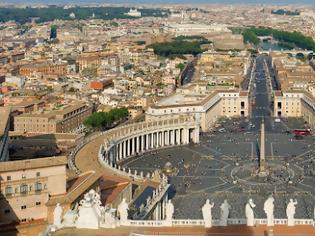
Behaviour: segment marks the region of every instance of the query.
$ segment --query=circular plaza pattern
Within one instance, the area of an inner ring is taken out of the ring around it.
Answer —
[[[231,172],[231,178],[233,179],[234,183],[239,182],[243,184],[258,188],[261,186],[267,187],[272,190],[276,186],[288,183],[292,183],[296,181],[295,175],[295,171],[282,163],[278,163],[269,161],[267,168],[269,175],[261,177],[257,174],[258,165],[254,163],[250,163],[246,162],[242,163],[237,163],[237,167],[233,168]],[[303,173],[301,171],[295,170],[301,174]]]
[[[259,130],[249,128],[240,133],[227,129],[225,133],[205,133],[200,136],[200,143],[157,149],[123,160],[120,164],[125,168],[129,168],[134,171],[141,172],[145,174],[153,172],[157,169],[163,171],[167,165],[177,170],[169,176],[169,180],[172,185],[171,197],[175,207],[175,218],[182,219],[196,219],[201,217],[201,212],[198,211],[207,199],[215,203],[213,214],[214,218],[219,218],[220,212],[220,206],[226,198],[231,207],[230,218],[245,218],[244,207],[249,198],[253,198],[256,205],[256,217],[264,218],[263,204],[269,195],[273,194],[275,198],[275,218],[286,218],[285,207],[290,198],[297,199],[299,206],[296,213],[296,218],[314,218],[315,194],[314,163],[313,152],[315,137],[310,136],[300,140],[295,140],[292,134],[285,134],[286,127],[281,123],[275,125],[274,129],[266,132],[266,161],[270,174],[265,177],[259,177],[253,174],[257,164],[257,145],[259,138]],[[227,128],[228,123],[224,123]]]

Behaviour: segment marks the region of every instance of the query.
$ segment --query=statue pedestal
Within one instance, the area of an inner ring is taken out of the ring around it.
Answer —
[[[92,207],[84,207],[84,206],[80,208],[80,210],[79,215],[76,223],[76,227],[79,228],[95,229],[99,229],[100,225],[100,220],[96,210]]]

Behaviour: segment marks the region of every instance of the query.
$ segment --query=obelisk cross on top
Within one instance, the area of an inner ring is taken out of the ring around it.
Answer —
[[[266,171],[265,154],[265,130],[264,119],[262,119],[261,129],[260,142],[260,150],[259,167],[259,172],[260,174],[264,174]]]

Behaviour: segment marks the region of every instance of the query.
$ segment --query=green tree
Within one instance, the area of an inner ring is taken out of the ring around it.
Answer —
[[[259,40],[256,34],[250,30],[245,30],[243,33],[244,42],[247,43],[251,43],[255,45],[258,45],[260,41]]]
[[[180,71],[183,71],[185,67],[186,66],[182,63],[180,63],[176,65],[176,68],[180,69]]]
[[[90,127],[88,128],[100,129],[104,127],[106,128],[111,127],[112,127],[115,123],[123,121],[122,120],[127,118],[129,114],[127,108],[115,108],[107,112],[96,112],[92,114],[83,122],[85,126]]]
[[[119,25],[117,22],[113,21],[109,24],[114,27],[118,27]]]

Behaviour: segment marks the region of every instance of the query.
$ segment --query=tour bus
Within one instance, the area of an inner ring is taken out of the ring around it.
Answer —
[[[294,132],[293,133],[296,135],[304,136],[308,136],[311,135],[311,130],[309,129],[296,129],[292,131]]]

